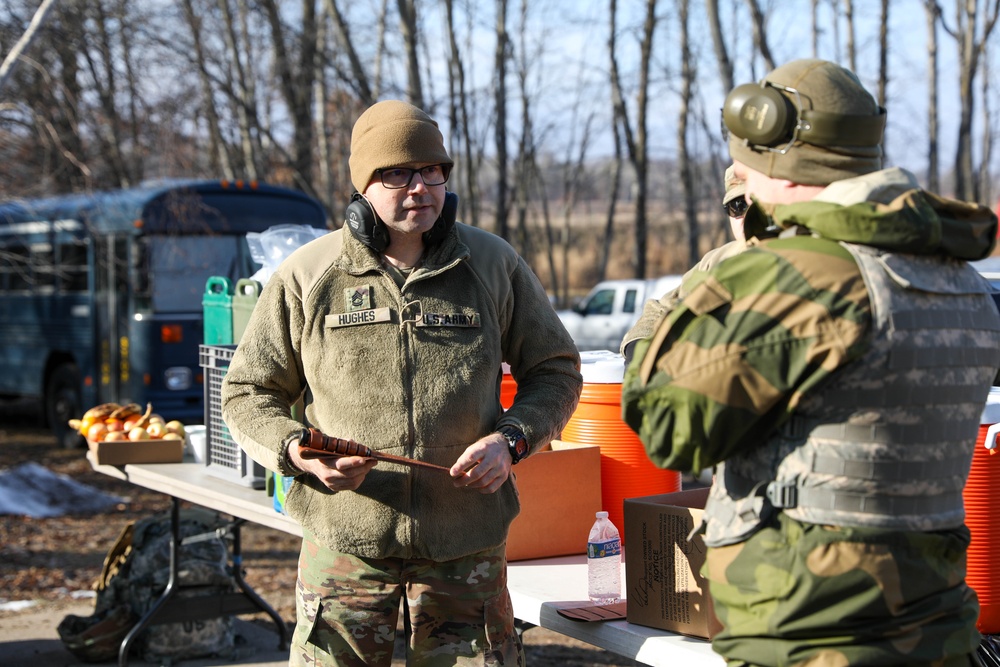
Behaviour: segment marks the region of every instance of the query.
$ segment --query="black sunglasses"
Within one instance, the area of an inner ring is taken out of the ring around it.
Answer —
[[[732,218],[743,218],[747,211],[749,205],[744,196],[740,195],[726,203],[723,206],[728,216]]]

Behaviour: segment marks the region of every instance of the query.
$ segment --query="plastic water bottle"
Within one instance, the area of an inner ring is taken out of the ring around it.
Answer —
[[[611,604],[621,600],[621,543],[619,531],[608,518],[608,511],[599,511],[588,538],[588,594],[591,601],[598,605]]]

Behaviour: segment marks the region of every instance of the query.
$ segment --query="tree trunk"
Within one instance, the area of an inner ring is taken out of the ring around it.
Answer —
[[[681,74],[681,96],[677,129],[678,160],[681,178],[688,243],[688,263],[691,267],[697,263],[701,255],[699,248],[699,238],[700,234],[697,205],[697,194],[694,180],[692,160],[689,152],[687,136],[689,115],[693,96],[693,84],[697,69],[692,60],[690,45],[689,22],[689,0],[678,0],[677,5],[680,28]]]
[[[191,0],[183,0],[184,15],[192,36],[192,43],[202,99],[202,109],[208,126],[210,151],[209,160],[213,171],[228,180],[234,180],[235,176],[226,145],[225,139],[222,135],[218,113],[213,98],[213,90],[210,77],[208,73],[202,38],[201,19],[195,11]]]
[[[721,25],[718,0],[706,0],[706,6],[709,32],[711,33],[714,52],[719,71],[721,87],[723,91],[728,92],[734,88],[734,79],[733,66],[725,42]],[[819,0],[813,0],[814,4]]]
[[[849,66],[852,72],[857,72],[857,59],[855,39],[855,33],[853,0],[844,0],[844,8],[847,33],[847,52]],[[883,24],[880,29],[882,39],[879,43],[884,43],[884,35],[887,30],[887,26]],[[883,0],[882,7],[884,16],[888,13],[887,0]],[[884,105],[884,102],[879,103]]]
[[[465,78],[465,70],[457,37],[457,27],[455,23],[453,0],[445,0],[447,31],[449,38],[449,64],[448,75],[449,97],[449,123],[452,135],[450,147],[453,156],[457,156],[460,150],[464,155],[464,160],[458,160],[452,176],[456,183],[463,185],[465,198],[459,202],[463,220],[469,225],[479,226],[479,192],[473,153],[473,140],[471,134]]]
[[[417,17],[414,0],[397,0],[398,9],[400,20],[400,30],[403,38],[407,76],[407,93],[409,101],[420,109],[425,109],[419,64],[418,34]]]
[[[223,17],[222,33],[228,54],[226,60],[229,65],[226,69],[229,84],[235,96],[233,107],[235,111],[240,140],[240,152],[243,161],[240,176],[256,181],[259,177],[257,167],[258,158],[254,143],[256,102],[248,86],[249,79],[244,68],[242,53],[236,31],[237,25],[245,25],[248,10],[245,0],[237,0],[239,20],[234,19],[228,0],[218,0],[218,5]]]
[[[315,70],[316,23],[315,0],[302,0],[300,21],[301,29],[298,47],[298,64],[293,66],[286,42],[285,30],[275,0],[260,0],[266,14],[271,31],[275,62],[280,88],[292,122],[292,165],[295,179],[299,187],[308,192],[313,192],[312,168],[313,164],[313,142],[312,95]]]
[[[653,40],[656,23],[656,0],[647,0],[645,17],[640,48],[640,74],[637,95],[636,148],[633,160],[637,180],[635,220],[636,240],[634,256],[635,277],[645,279],[647,270],[648,227],[647,214],[648,178],[648,147],[647,120],[649,85],[649,75],[653,54]]]
[[[880,106],[885,107],[887,98],[887,90],[889,82],[888,65],[888,54],[889,50],[888,39],[889,6],[891,0],[881,0],[881,5],[879,33],[879,70],[877,92],[877,101]],[[887,142],[884,134],[882,143],[883,149],[883,160],[888,161]],[[856,71],[852,66],[852,71]]]
[[[506,80],[508,41],[506,22],[507,14],[507,0],[496,0],[496,42],[494,58],[494,75],[495,79],[494,100],[496,110],[495,131],[495,141],[497,156],[496,234],[503,238],[508,239],[508,185],[507,160]]]
[[[937,25],[939,17],[940,8],[936,0],[925,0],[924,5],[927,34],[928,110],[927,125],[928,129],[927,160],[927,189],[935,193],[940,192],[938,96],[938,64]]]
[[[39,29],[44,24],[49,13],[55,4],[55,0],[43,0],[35,12],[32,19],[27,28],[8,53],[0,65],[0,93],[2,93],[8,79],[21,55],[26,51],[33,41]]]
[[[337,39],[343,51],[348,58],[351,70],[349,77],[344,77],[346,81],[353,89],[359,100],[364,107],[372,106],[377,98],[373,94],[367,75],[351,39],[349,27],[335,0],[325,0],[326,13],[330,16],[335,28]]]
[[[751,16],[751,22],[754,45],[764,61],[768,71],[775,69],[775,62],[770,50],[768,43],[765,24],[765,18],[757,0],[746,0]]]

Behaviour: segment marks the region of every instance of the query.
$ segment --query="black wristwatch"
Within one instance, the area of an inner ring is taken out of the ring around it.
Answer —
[[[523,432],[517,427],[508,425],[500,427],[497,432],[504,436],[508,443],[508,449],[510,453],[512,461],[512,465],[516,464],[527,456],[529,452],[529,446],[526,438]]]

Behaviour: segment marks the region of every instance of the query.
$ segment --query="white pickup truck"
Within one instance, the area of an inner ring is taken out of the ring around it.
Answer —
[[[659,298],[680,284],[682,275],[671,275],[649,280],[628,279],[601,281],[576,305],[570,310],[556,311],[580,351],[605,349],[618,352],[622,339],[640,316],[645,301]]]

